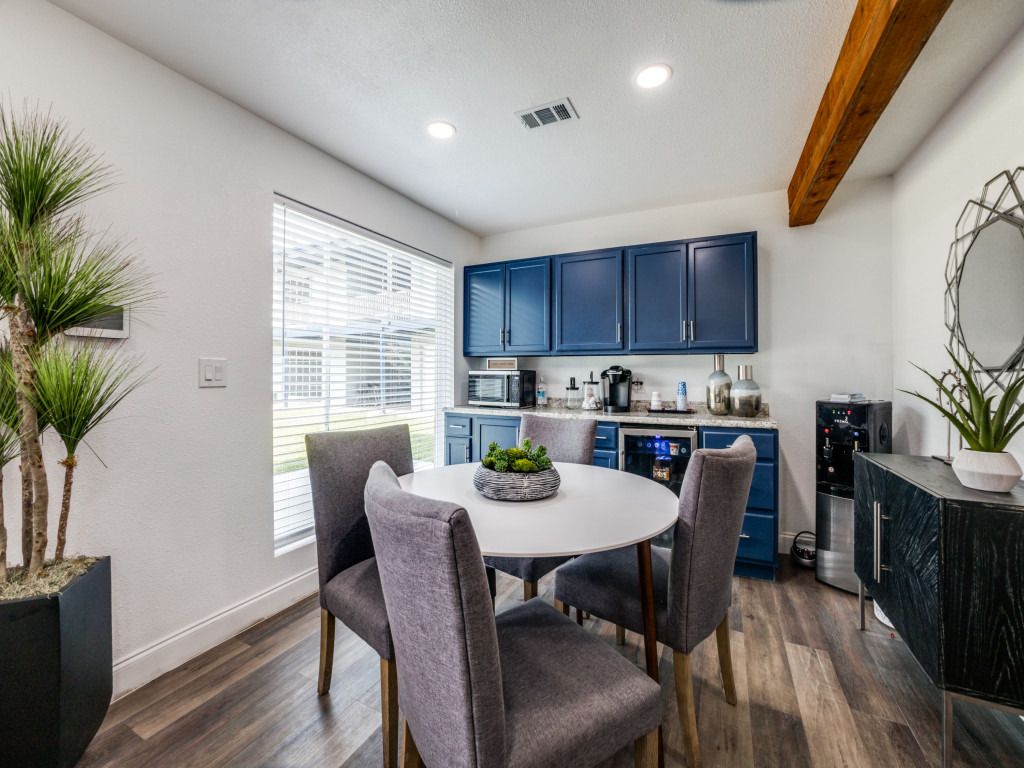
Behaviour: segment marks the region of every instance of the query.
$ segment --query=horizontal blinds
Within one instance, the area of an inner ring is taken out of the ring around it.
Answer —
[[[451,404],[453,385],[453,274],[450,264],[360,234],[355,227],[281,200],[274,205],[273,369],[274,540],[278,547],[308,536],[312,530],[312,506],[304,442],[306,433],[409,424],[416,467],[432,465],[441,452],[442,407]]]

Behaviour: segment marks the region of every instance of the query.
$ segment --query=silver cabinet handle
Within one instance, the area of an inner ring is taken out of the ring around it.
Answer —
[[[739,536],[740,540],[747,540],[751,538],[749,534],[741,532]]]
[[[617,343],[622,343],[622,323],[618,322],[616,325],[616,339]]]
[[[470,460],[470,445],[467,443],[465,446],[464,457],[465,455],[465,461],[467,464]]]
[[[687,339],[686,326],[687,324],[685,319],[681,319],[680,327],[681,335],[681,341],[686,341]]]
[[[510,329],[505,329],[504,336],[505,345],[510,344],[510,337],[511,333]]]
[[[689,321],[690,341],[695,341],[695,321],[691,319]]]
[[[499,345],[503,345],[504,344],[505,336],[505,331],[504,327],[500,327],[499,330]]]
[[[461,430],[466,429],[466,426],[462,424],[451,424],[450,423],[449,428],[453,430],[457,429]]]
[[[882,522],[892,519],[882,513],[882,506],[880,502],[874,500],[873,504],[874,520],[873,542],[874,548],[874,578],[877,583],[881,583],[883,572],[890,571],[890,567],[882,563]]]

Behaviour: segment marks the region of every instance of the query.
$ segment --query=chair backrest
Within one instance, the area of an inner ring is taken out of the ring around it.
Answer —
[[[408,425],[402,424],[380,428],[356,431],[339,431],[309,434],[305,438],[312,496],[320,587],[344,570],[375,555],[364,510],[364,488],[371,467],[378,460],[385,461],[399,476],[414,471]]]
[[[454,504],[422,498],[401,490],[392,470],[379,461],[372,469],[365,489],[366,507],[397,658],[399,702],[423,761],[427,766],[454,766],[460,768],[498,768],[505,763],[505,718],[497,636],[484,565],[468,512]]]
[[[744,434],[728,449],[697,449],[689,462],[680,493],[679,520],[675,529],[669,586],[667,640],[673,648],[688,653],[713,631],[725,616],[731,601],[732,578],[741,530],[756,460],[756,450],[750,438]]]
[[[523,414],[521,418],[520,440],[530,439],[534,445],[544,445],[550,458],[556,462],[584,464],[591,465],[593,458],[596,420],[588,418],[574,419],[565,419]]]

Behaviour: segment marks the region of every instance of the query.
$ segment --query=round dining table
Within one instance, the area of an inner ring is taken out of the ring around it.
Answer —
[[[450,502],[466,509],[472,522],[482,555],[500,557],[539,557],[568,556],[636,546],[639,566],[639,590],[642,603],[646,668],[649,675],[658,681],[657,642],[650,540],[671,527],[678,518],[678,498],[671,490],[650,479],[617,470],[581,464],[554,463],[562,480],[558,492],[546,499],[524,502],[490,500],[475,489],[472,478],[479,464],[470,463],[432,468],[404,475],[398,479],[404,489],[419,496]]]

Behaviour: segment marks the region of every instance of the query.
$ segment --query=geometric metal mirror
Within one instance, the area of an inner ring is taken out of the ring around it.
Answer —
[[[951,245],[946,269],[945,322],[950,334],[950,347],[965,365],[973,355],[983,392],[995,387],[1005,390],[1006,382],[1024,369],[1024,194],[1024,166],[1013,172],[1004,171],[985,184],[981,197],[967,203],[957,223],[954,241]]]

